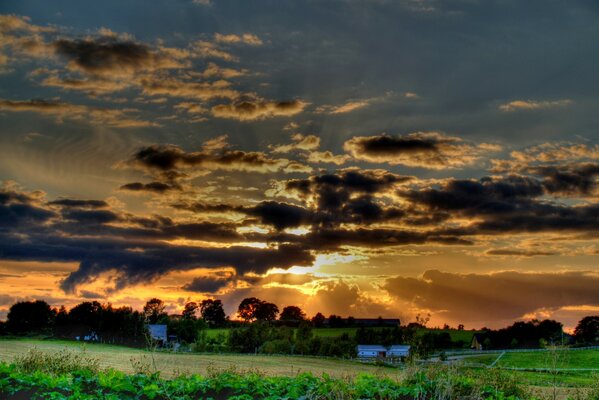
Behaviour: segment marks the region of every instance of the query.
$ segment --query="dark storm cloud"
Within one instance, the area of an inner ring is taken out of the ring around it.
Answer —
[[[423,189],[400,192],[400,195],[417,205],[422,205],[433,211],[460,211],[467,215],[493,214],[514,212],[518,210],[533,207],[532,198],[542,196],[544,192],[542,184],[537,179],[520,176],[507,176],[509,177],[495,178],[485,177],[478,180],[463,180],[451,179],[443,183],[441,189]]]
[[[334,227],[343,223],[368,224],[399,219],[405,215],[404,211],[398,207],[382,203],[373,195],[390,192],[395,185],[409,181],[411,178],[380,170],[365,170],[349,169],[334,173],[315,176],[305,179],[290,180],[282,182],[284,195],[292,193],[298,194],[305,204],[297,205],[274,201],[263,201],[253,206],[236,206],[224,204],[206,204],[201,202],[188,204],[183,202],[173,204],[174,208],[185,209],[199,213],[238,213],[257,218],[260,223],[273,226],[278,230],[306,225]]]
[[[0,234],[0,257],[4,259],[27,261],[49,261],[80,262],[79,268],[68,276],[61,284],[61,288],[67,292],[73,292],[78,286],[91,282],[103,273],[111,273],[115,275],[115,290],[119,290],[129,285],[150,282],[169,272],[204,267],[214,267],[231,266],[241,273],[251,272],[262,273],[273,267],[287,268],[296,265],[310,265],[314,259],[308,252],[293,246],[281,246],[277,249],[261,249],[239,246],[220,248],[169,245],[161,242],[129,239],[101,238],[77,238],[60,236],[51,230],[45,229],[43,234],[30,234],[28,238],[10,238]]]
[[[264,201],[253,207],[245,208],[242,210],[248,215],[258,217],[261,223],[274,226],[278,230],[310,224],[314,219],[313,213],[302,207],[289,204],[272,201]]]
[[[10,227],[16,230],[26,229],[30,225],[47,221],[57,216],[54,212],[28,204],[16,203],[18,204],[0,204],[0,231],[10,229]]]
[[[83,71],[90,74],[122,74],[123,72],[132,73],[137,71],[181,67],[181,64],[174,59],[154,51],[144,44],[128,40],[123,40],[110,37],[101,37],[97,38],[75,39],[58,39],[52,45],[56,53],[68,60],[70,68]]]
[[[381,170],[372,170],[344,169],[334,173],[314,176],[306,180],[302,180],[288,181],[287,189],[296,189],[307,194],[310,190],[320,191],[324,188],[344,188],[359,193],[374,193],[390,187],[395,184],[401,183],[409,181],[413,177],[404,176]]]
[[[336,251],[348,247],[358,247],[369,249],[417,244],[434,243],[449,245],[472,245],[471,241],[452,234],[440,234],[433,231],[424,232],[396,229],[385,229],[379,228],[367,229],[363,228],[349,229],[338,228],[334,229],[323,228],[314,230],[304,235],[280,234],[266,235],[268,239],[278,242],[285,242],[295,244],[310,249],[324,251]],[[252,234],[247,236],[252,239]]]
[[[512,232],[536,232],[565,230],[576,231],[592,231],[599,230],[599,206],[593,204],[569,206],[541,198],[546,193],[544,183],[534,178],[521,176],[509,176],[505,177],[485,177],[478,180],[461,180],[451,179],[447,181],[438,189],[431,188],[418,190],[400,191],[399,195],[410,201],[416,207],[422,207],[433,214],[437,213],[450,214],[482,219],[463,228],[447,229],[440,228],[437,232],[456,235],[498,234]]]
[[[183,286],[183,289],[189,291],[201,293],[215,293],[229,284],[230,280],[224,279],[218,276],[202,276],[194,278],[190,283]]]
[[[159,172],[171,171],[181,168],[202,167],[207,170],[216,169],[235,170],[261,172],[271,172],[276,171],[289,164],[289,160],[279,159],[273,159],[260,152],[248,152],[236,150],[222,149],[218,149],[218,151],[209,151],[205,150],[194,152],[186,152],[177,146],[171,145],[153,145],[138,150],[129,161],[128,165],[152,171],[161,171]]]
[[[207,204],[198,202],[189,204],[183,203],[176,203],[171,205],[175,208],[186,210],[198,213],[235,213],[244,214],[248,216],[256,217],[261,224],[270,225],[279,230],[312,224],[317,220],[316,214],[306,208],[287,203],[272,201],[263,201],[254,206],[248,207],[223,204]]]
[[[376,136],[355,137],[345,142],[344,147],[355,159],[378,163],[400,164],[408,166],[435,169],[463,167],[474,163],[480,156],[491,151],[498,151],[498,146],[486,144],[474,145],[465,142],[461,139],[434,132],[419,132],[401,136],[391,136],[384,134]]]
[[[64,220],[71,221],[76,223],[89,224],[103,224],[120,221],[120,216],[116,213],[109,210],[95,210],[73,209],[66,209],[62,211],[62,216]]]
[[[274,267],[287,268],[294,265],[311,265],[315,257],[298,246],[280,245],[276,248],[261,249],[236,245],[228,247],[208,247],[173,245],[157,239],[190,239],[227,242],[243,241],[243,236],[237,233],[233,224],[205,222],[179,223],[164,217],[141,218],[107,209],[93,209],[77,207],[62,207],[60,215],[44,208],[49,205],[40,199],[36,200],[40,205],[34,206],[32,195],[9,190],[1,190],[0,218],[2,222],[0,232],[0,259],[49,262],[56,261],[80,263],[78,270],[72,273],[62,282],[61,287],[68,292],[73,292],[78,286],[92,281],[104,273],[115,274],[115,291],[132,284],[150,282],[169,272],[204,267],[232,266],[240,275],[248,272],[263,273]]]
[[[48,202],[49,205],[54,205],[64,207],[87,208],[93,208],[91,209],[100,208],[106,208],[109,206],[107,202],[102,200],[90,200],[70,199],[66,198],[64,199],[60,199]]]
[[[487,274],[462,274],[429,270],[418,278],[395,277],[387,279],[384,289],[395,298],[413,303],[417,307],[430,310],[456,320],[473,323],[480,321],[487,321],[490,314],[499,320],[511,320],[523,317],[525,314],[544,309],[556,309],[568,306],[599,305],[599,276],[596,272],[584,271],[526,273],[510,271]]]
[[[592,194],[597,185],[597,177],[599,177],[599,164],[595,163],[584,163],[584,164],[544,166],[532,167],[528,169],[530,173],[544,177],[543,184],[546,190],[550,193],[558,193],[580,195],[585,195]]]
[[[548,251],[522,250],[502,248],[503,249],[490,249],[484,253],[488,255],[503,256],[530,257],[541,256],[547,256],[556,255],[560,253]]]
[[[139,192],[166,193],[166,192],[180,189],[180,186],[172,184],[163,183],[163,182],[154,181],[147,183],[135,182],[122,185],[119,189],[121,190]]]

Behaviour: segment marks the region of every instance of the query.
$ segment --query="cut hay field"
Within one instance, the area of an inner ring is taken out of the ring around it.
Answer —
[[[77,351],[85,351],[90,355],[98,359],[101,366],[105,368],[110,367],[128,373],[133,372],[132,361],[144,360],[150,361],[153,356],[157,367],[165,377],[171,377],[180,373],[193,373],[203,375],[207,374],[210,370],[216,370],[233,368],[239,372],[257,370],[268,375],[275,375],[294,376],[302,372],[310,372],[317,376],[325,373],[333,377],[339,377],[354,376],[360,373],[391,376],[398,374],[396,369],[373,366],[347,360],[326,359],[313,357],[224,354],[200,354],[156,352],[152,353],[144,350],[101,344],[85,344],[69,341],[24,339],[6,340],[0,339],[0,362],[11,362],[16,356],[24,354],[30,349],[34,347],[41,351],[48,352],[57,352],[66,349]]]

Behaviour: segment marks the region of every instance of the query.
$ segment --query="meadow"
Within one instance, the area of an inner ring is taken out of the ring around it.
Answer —
[[[449,333],[452,341],[461,341],[471,343],[472,337],[477,331],[466,330],[446,329],[423,328],[418,330],[419,335],[428,332],[440,333],[445,332]],[[347,334],[350,336],[354,336],[356,332],[359,328],[355,327],[341,327],[339,328],[313,328],[312,332],[315,337],[320,337],[324,338],[333,337],[337,337],[343,334]],[[208,338],[216,338],[219,336],[227,336],[231,329],[232,328],[217,328],[205,330]],[[367,329],[375,330],[384,328],[371,327]]]
[[[181,374],[197,374],[205,376],[216,370],[234,370],[241,373],[257,373],[269,376],[285,376],[292,377],[302,373],[310,373],[316,376],[328,375],[333,378],[344,379],[355,378],[361,374],[397,379],[404,373],[402,368],[393,368],[388,366],[362,363],[355,360],[302,356],[196,353],[150,352],[146,350],[102,344],[86,344],[70,341],[22,339],[2,339],[0,343],[0,362],[9,363],[33,349],[48,353],[57,353],[65,349],[86,354],[97,359],[101,368],[110,368],[127,373],[134,373],[141,364],[153,364],[164,378],[171,378]],[[494,371],[503,371],[519,384],[533,386],[587,387],[597,382],[599,371],[599,350],[567,350],[554,353],[547,351],[495,353],[454,357],[451,361],[451,368],[462,373],[478,375],[487,375]],[[493,368],[487,368],[497,360]]]
[[[389,368],[339,359],[299,356],[256,355],[240,354],[210,354],[155,352],[149,352],[145,350],[101,344],[84,344],[72,341],[23,339],[7,340],[0,339],[0,362],[11,362],[18,356],[25,354],[29,350],[35,348],[44,352],[58,352],[67,349],[80,352],[84,351],[89,355],[98,359],[101,367],[106,368],[111,368],[128,373],[135,372],[132,362],[150,362],[152,358],[161,374],[166,377],[171,377],[181,373],[190,373],[204,375],[213,369],[227,369],[234,368],[240,371],[258,371],[267,375],[288,376],[294,376],[303,372],[310,372],[316,375],[328,374],[333,377],[345,377],[365,373],[376,375],[392,376],[397,374],[397,370]]]

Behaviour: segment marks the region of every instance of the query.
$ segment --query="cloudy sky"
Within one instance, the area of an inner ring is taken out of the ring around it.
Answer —
[[[432,324],[500,327],[519,319],[555,317],[571,328],[582,316],[599,313],[599,132],[599,39],[599,7],[595,1],[501,0],[296,1],[140,0],[90,2],[3,0],[0,9],[0,319],[13,301],[38,298],[69,306],[86,299],[139,307],[151,296],[161,297],[175,313],[185,301],[218,297],[231,315],[241,299],[251,295],[282,305],[300,305],[310,316],[319,311],[357,317],[399,317],[406,321],[430,312]]]

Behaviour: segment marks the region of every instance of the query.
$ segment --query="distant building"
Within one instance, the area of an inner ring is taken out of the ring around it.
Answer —
[[[480,335],[476,334],[474,334],[472,338],[471,344],[470,348],[475,350],[479,351],[483,350],[482,338]]]
[[[163,324],[150,324],[148,325],[147,325],[149,333],[151,338],[156,341],[163,345],[167,344],[168,340],[167,329],[167,325]]]
[[[360,358],[382,358],[386,357],[387,350],[384,346],[380,345],[358,345],[356,348],[357,356]]]
[[[389,358],[398,358],[409,357],[410,347],[409,345],[392,345],[387,352],[386,356]]]

